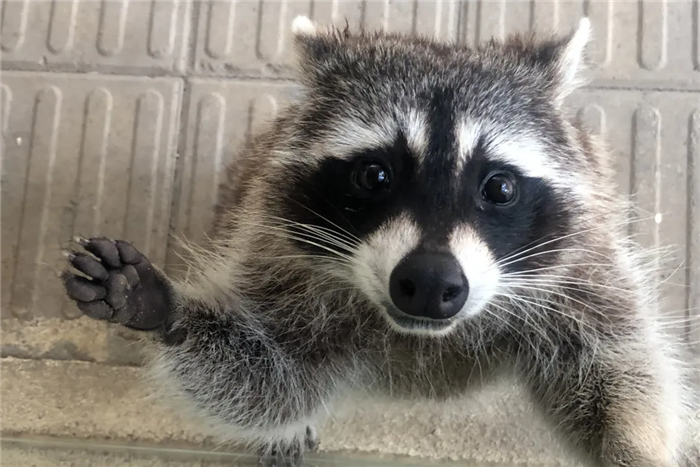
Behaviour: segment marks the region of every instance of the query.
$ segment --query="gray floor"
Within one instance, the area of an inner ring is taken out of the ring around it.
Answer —
[[[347,17],[350,24],[418,32],[467,43],[528,29],[568,31],[586,13],[594,26],[592,85],[571,97],[571,110],[609,139],[619,172],[620,191],[635,194],[647,219],[634,229],[640,241],[650,246],[671,245],[676,249],[660,274],[669,318],[692,315],[691,325],[677,330],[700,343],[700,204],[700,12],[696,1],[388,1],[257,1],[219,2],[180,0],[60,0],[50,1],[2,0],[0,115],[2,135],[2,252],[1,287],[3,367],[24,375],[9,386],[3,382],[3,400],[10,393],[20,405],[24,393],[44,398],[27,405],[28,417],[3,404],[3,432],[118,437],[159,441],[187,436],[164,427],[140,429],[136,415],[123,415],[122,423],[80,424],[96,410],[106,410],[92,394],[105,368],[128,371],[141,360],[132,333],[81,319],[64,298],[56,275],[61,264],[60,246],[76,234],[99,234],[131,240],[157,263],[175,275],[183,271],[170,233],[202,241],[210,225],[224,166],[255,127],[275,113],[293,86],[288,28],[296,14],[307,14],[322,22]],[[412,407],[385,409],[378,405],[331,427],[330,445],[345,449],[432,456],[438,450],[448,457],[509,463],[562,458],[550,449],[548,437],[532,430],[528,416],[509,418],[509,411],[526,414],[524,402],[486,397],[457,421],[448,414]],[[48,370],[64,376],[82,370],[83,380],[65,380],[62,395],[52,395],[41,376]],[[63,419],[46,429],[46,416],[61,399]],[[126,399],[139,383],[122,388],[121,374],[110,374]],[[379,441],[373,442],[372,425],[381,427]]]

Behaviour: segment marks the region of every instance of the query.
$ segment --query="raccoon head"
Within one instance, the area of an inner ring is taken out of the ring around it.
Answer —
[[[492,41],[474,47],[442,43],[424,37],[378,32],[354,32],[316,25],[303,16],[294,21],[295,42],[299,53],[301,96],[283,117],[292,129],[273,158],[280,175],[274,183],[284,196],[270,196],[279,215],[297,226],[298,247],[307,255],[329,257],[336,271],[367,298],[395,330],[406,333],[444,335],[462,321],[483,311],[510,274],[544,268],[557,260],[557,241],[572,231],[572,216],[592,189],[584,175],[592,169],[561,109],[565,97],[579,86],[584,53],[590,34],[590,22],[584,18],[569,36],[538,39],[516,35],[502,42]]]

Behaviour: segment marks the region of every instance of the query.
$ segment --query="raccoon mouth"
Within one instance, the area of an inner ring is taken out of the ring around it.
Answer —
[[[383,307],[389,319],[395,323],[399,327],[408,331],[439,332],[443,332],[453,326],[455,322],[454,318],[450,319],[441,319],[441,320],[426,318],[422,318],[411,316],[399,310],[392,304],[384,303]]]

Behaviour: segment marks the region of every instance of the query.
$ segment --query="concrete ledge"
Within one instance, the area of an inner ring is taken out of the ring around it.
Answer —
[[[52,440],[28,440],[3,439],[0,454],[0,463],[5,467],[120,467],[124,466],[137,467],[183,467],[197,465],[205,465],[209,467],[226,467],[251,466],[255,465],[253,457],[200,454],[192,451],[137,448],[88,443],[74,443]]]
[[[3,357],[13,357],[21,359],[36,359],[81,361],[117,365],[139,366],[142,362],[142,347],[139,343],[141,338],[137,333],[121,326],[116,326],[82,316],[77,319],[46,318],[20,319],[3,316],[0,328],[0,349]]]
[[[380,401],[364,401],[343,406],[321,430],[321,452],[352,452],[414,456],[427,459],[455,460],[506,465],[559,466],[572,466],[546,425],[532,413],[531,407],[519,390],[504,383],[445,406],[432,403],[417,404]],[[96,363],[6,358],[2,360],[1,394],[2,398],[1,416],[3,436],[50,436],[77,439],[118,440],[181,446],[216,446],[215,442],[196,421],[186,420],[173,413],[151,397],[143,379],[143,369],[136,367],[109,366]]]
[[[231,467],[258,466],[258,456],[210,450],[174,448],[107,442],[80,441],[51,438],[12,438],[4,437],[0,442],[0,463],[5,467],[24,467],[30,465],[34,467],[64,466],[69,467],[121,467],[125,465],[136,467],[181,467],[197,465],[211,467]],[[326,453],[312,453],[305,460],[305,467],[399,467],[439,465],[457,467],[505,467],[494,463],[455,462],[384,455],[365,455],[357,453],[330,454]]]

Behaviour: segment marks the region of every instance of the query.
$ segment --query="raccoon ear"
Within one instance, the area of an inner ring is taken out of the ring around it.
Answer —
[[[318,26],[306,16],[300,15],[293,20],[291,28],[293,34],[296,38],[307,37],[313,37],[317,35],[318,31]]]
[[[566,38],[560,42],[556,60],[555,62],[557,78],[557,98],[560,102],[578,88],[586,84],[587,80],[583,75],[586,68],[586,49],[591,39],[592,33],[592,28],[590,20],[584,16],[579,22],[575,30]]]
[[[341,30],[331,25],[318,25],[305,16],[297,16],[292,23],[291,28],[297,56],[297,63],[303,81],[313,82],[326,76],[343,54],[342,49],[343,42],[350,37],[349,27]]]

